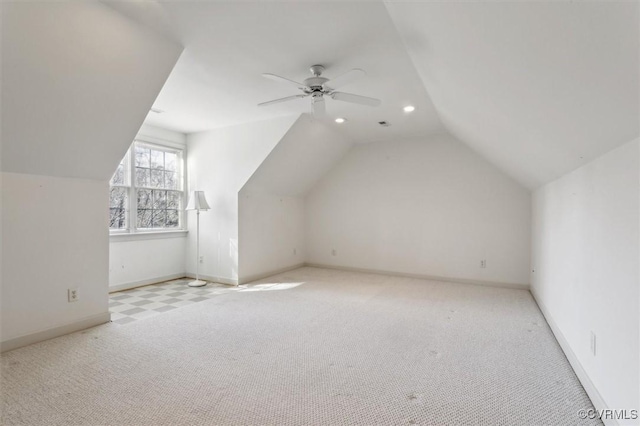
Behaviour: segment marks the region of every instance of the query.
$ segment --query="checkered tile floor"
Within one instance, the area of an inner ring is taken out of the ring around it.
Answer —
[[[203,301],[220,294],[233,291],[238,291],[239,288],[221,284],[210,283],[202,287],[190,287],[186,284],[193,279],[179,279],[110,294],[109,308],[113,322],[119,324],[126,324],[138,320],[150,317],[187,305]]]

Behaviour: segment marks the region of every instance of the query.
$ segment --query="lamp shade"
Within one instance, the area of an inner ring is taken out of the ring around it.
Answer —
[[[205,197],[204,191],[194,191],[187,204],[186,210],[199,210],[197,211],[203,210],[205,211],[210,209],[210,208]]]

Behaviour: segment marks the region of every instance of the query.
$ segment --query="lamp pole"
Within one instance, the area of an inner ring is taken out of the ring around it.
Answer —
[[[196,261],[197,259],[196,266],[196,281],[199,281],[199,265],[200,261],[199,250],[199,220],[200,210],[198,209],[196,215],[197,213],[197,256]]]
[[[197,219],[196,242],[196,280],[188,283],[189,287],[199,287],[207,285],[206,281],[199,279],[199,267],[200,259],[199,248],[200,220],[199,218],[201,210],[209,210],[210,208],[207,202],[203,191],[194,191],[193,196],[189,201],[186,210],[196,210]]]

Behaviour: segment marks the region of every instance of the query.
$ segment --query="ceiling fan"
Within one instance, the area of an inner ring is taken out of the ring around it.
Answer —
[[[381,102],[379,99],[341,92],[335,90],[366,74],[362,69],[353,69],[331,80],[321,76],[325,68],[321,65],[313,65],[310,69],[313,76],[306,79],[301,83],[274,74],[266,73],[261,75],[272,80],[285,83],[294,86],[304,93],[257,104],[259,106],[265,106],[311,96],[313,112],[315,116],[323,116],[325,113],[325,108],[324,95],[336,100],[370,106],[379,106]]]

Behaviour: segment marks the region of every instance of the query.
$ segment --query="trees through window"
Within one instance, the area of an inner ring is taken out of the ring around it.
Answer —
[[[182,228],[182,205],[184,196],[182,179],[183,159],[183,150],[138,141],[135,141],[119,165],[111,180],[110,197],[110,229],[132,232]]]

